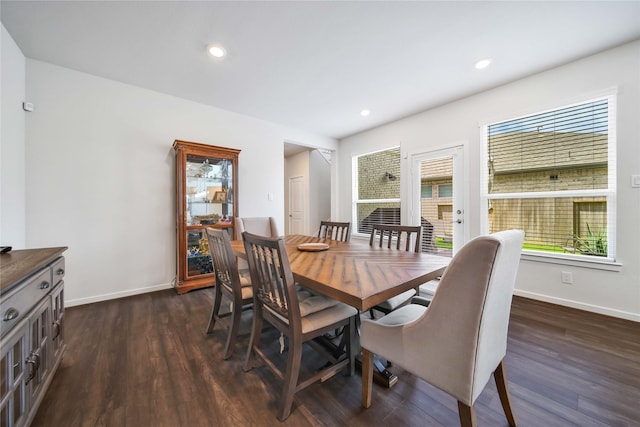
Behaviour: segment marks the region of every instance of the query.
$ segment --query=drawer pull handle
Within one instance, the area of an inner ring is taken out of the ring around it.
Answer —
[[[27,384],[36,376],[36,372],[37,372],[40,366],[40,358],[39,354],[35,353],[32,352],[29,357],[28,356],[25,362],[30,367],[30,371],[25,381],[25,384]]]
[[[5,313],[3,317],[3,321],[10,321],[18,317],[19,315],[19,311],[16,309],[12,307],[5,312]]]
[[[45,281],[43,281],[40,285],[40,289],[48,289],[50,286],[49,282]]]
[[[65,270],[61,268],[57,270],[56,273],[58,275],[64,275],[65,271]]]
[[[54,340],[58,338],[61,334],[61,326],[60,321],[55,321],[57,322],[53,322],[52,327],[53,325],[53,335],[52,340]]]

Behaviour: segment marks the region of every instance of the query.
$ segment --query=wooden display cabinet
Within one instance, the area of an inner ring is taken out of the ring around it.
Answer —
[[[204,228],[209,227],[227,229],[232,240],[235,236],[234,229],[234,219],[238,214],[237,187],[238,157],[241,150],[213,146],[199,143],[176,140],[173,145],[176,155],[176,215],[177,227],[176,274],[175,285],[176,291],[180,294],[193,290],[214,285],[213,270]]]

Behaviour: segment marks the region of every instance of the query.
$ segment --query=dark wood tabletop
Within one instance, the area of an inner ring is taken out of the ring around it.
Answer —
[[[431,254],[408,252],[387,248],[371,247],[367,244],[326,240],[315,237],[299,235],[289,235],[284,238],[291,267],[295,280],[302,285],[312,290],[352,306],[362,311],[370,308],[396,295],[420,285],[441,275],[451,259]],[[296,248],[300,243],[323,242],[331,246],[328,250],[316,252],[301,251]],[[236,256],[247,259],[242,240],[232,241],[232,247]]]

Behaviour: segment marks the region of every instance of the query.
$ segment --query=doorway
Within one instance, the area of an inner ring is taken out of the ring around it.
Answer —
[[[288,187],[288,198],[289,202],[288,211],[288,234],[305,234],[305,203],[306,197],[304,177],[302,176],[298,176],[294,177],[290,177]]]
[[[464,171],[463,146],[457,146],[426,152],[413,154],[411,158],[412,200],[412,223],[423,227],[422,251],[450,257],[464,244],[465,229],[464,212]]]

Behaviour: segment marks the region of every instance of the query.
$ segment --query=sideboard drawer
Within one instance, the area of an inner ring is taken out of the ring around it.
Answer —
[[[11,328],[27,315],[34,306],[53,289],[51,270],[48,266],[35,274],[35,275],[28,279],[26,285],[17,289],[5,298],[3,296],[0,306],[0,336],[4,336]]]
[[[51,269],[52,267],[52,275],[53,279],[52,283],[55,285],[59,283],[64,277],[65,273],[65,259],[64,257],[60,257],[56,262],[52,264]]]

